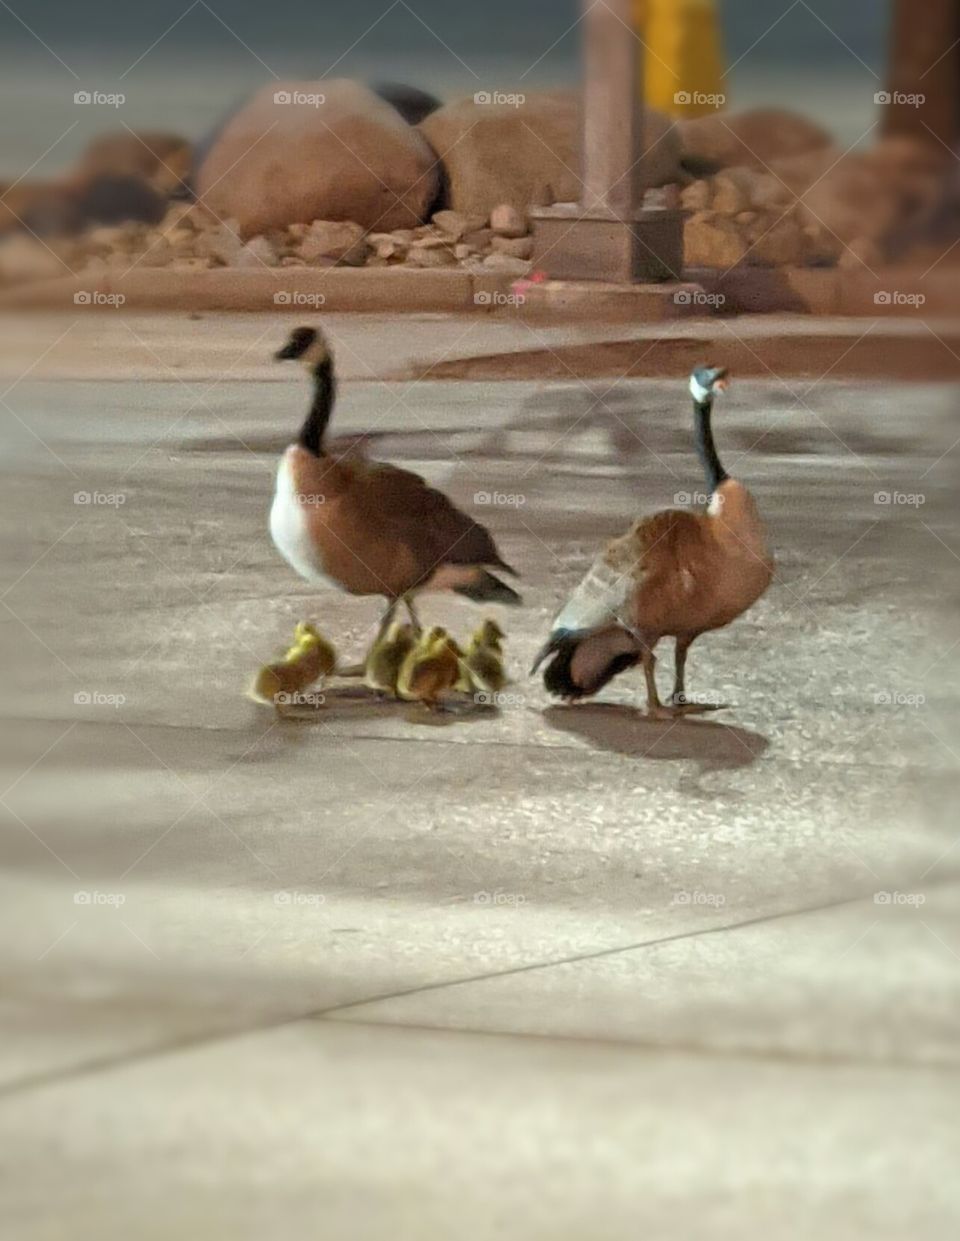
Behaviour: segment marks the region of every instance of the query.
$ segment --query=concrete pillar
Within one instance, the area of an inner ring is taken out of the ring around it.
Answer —
[[[583,0],[584,16],[581,26],[584,70],[582,125],[583,131],[581,174],[583,185],[580,201],[531,210],[535,267],[555,279],[628,283],[682,278],[682,214],[675,208],[644,206],[637,188],[642,179],[643,125],[641,86],[642,43],[633,30],[634,6],[631,0]]]
[[[642,119],[641,45],[631,32],[634,6],[631,0],[603,0],[589,8],[582,23],[584,75],[583,96],[583,141],[582,174],[584,185],[583,204],[588,210],[607,213],[618,219],[631,220],[636,206],[634,166],[641,151]]]

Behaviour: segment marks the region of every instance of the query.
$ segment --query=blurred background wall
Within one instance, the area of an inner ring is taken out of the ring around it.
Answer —
[[[271,0],[156,0],[147,7],[124,0],[9,0],[0,10],[0,176],[18,176],[53,144],[36,168],[37,175],[55,174],[70,165],[92,136],[111,124],[103,109],[72,108],[73,92],[84,89],[124,93],[123,122],[132,127],[166,128],[197,140],[244,94],[272,77],[336,75],[412,82],[445,98],[487,88],[539,87],[572,83],[578,75],[578,0],[349,0]],[[873,95],[884,84],[891,0],[796,0],[781,7],[766,0],[719,0],[728,72],[725,89],[731,108],[773,102],[825,123],[844,146],[855,142],[876,117]]]

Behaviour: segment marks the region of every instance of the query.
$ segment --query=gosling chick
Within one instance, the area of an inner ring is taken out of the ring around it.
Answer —
[[[329,675],[335,668],[336,656],[333,646],[312,626],[302,622],[297,626],[294,642],[282,659],[260,668],[249,694],[256,700],[277,706],[288,698],[301,693],[323,676]]]
[[[462,652],[453,638],[441,627],[435,627],[426,633],[418,644],[406,657],[400,671],[397,688],[398,696],[408,701],[420,701],[430,709],[435,710],[441,707],[440,696],[454,688],[460,675]]]
[[[495,620],[488,618],[473,635],[464,654],[462,672],[455,688],[466,693],[473,693],[479,690],[488,694],[500,692],[507,682],[503,658],[501,642],[505,635]]]
[[[397,697],[400,672],[405,659],[414,649],[417,644],[416,634],[411,624],[394,621],[384,635],[376,640],[371,647],[364,665],[364,679],[366,686],[377,693]]]

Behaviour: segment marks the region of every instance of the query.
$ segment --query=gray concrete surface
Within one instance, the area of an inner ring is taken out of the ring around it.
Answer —
[[[716,419],[724,459],[755,488],[778,554],[777,583],[749,616],[692,648],[687,685],[730,704],[713,716],[656,724],[636,715],[642,677],[621,677],[596,704],[557,708],[524,673],[552,612],[599,544],[639,513],[700,490],[683,382],[442,384],[344,383],[334,431],[369,435],[368,452],[418,468],[490,524],[523,577],[526,608],[504,613],[514,698],[498,713],[441,720],[336,695],[312,718],[279,721],[242,696],[253,670],[311,616],[351,659],[369,639],[378,604],[309,591],[272,551],[265,524],[275,458],[298,424],[306,393],[294,369],[268,383],[209,364],[178,383],[168,364],[189,349],[186,321],[162,329],[154,373],[137,380],[101,356],[98,380],[10,376],[3,399],[2,583],[3,1047],[0,1063],[4,1196],[17,1238],[258,1237],[444,1238],[945,1237],[956,1235],[960,852],[957,846],[956,391],[943,387],[790,383],[738,382]],[[392,365],[398,334],[334,320],[329,328],[376,372]],[[463,601],[434,599],[423,612],[465,634],[481,614]],[[22,358],[21,375],[56,336],[48,325]],[[478,493],[522,496],[520,505],[477,504]],[[434,354],[452,343],[445,323]]]

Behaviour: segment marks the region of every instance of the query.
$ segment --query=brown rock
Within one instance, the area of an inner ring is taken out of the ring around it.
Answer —
[[[452,251],[444,247],[434,248],[417,248],[411,247],[407,254],[406,261],[408,265],[425,268],[433,268],[450,266],[455,264],[456,260]]]
[[[712,180],[701,179],[686,187],[681,194],[681,207],[686,210],[693,211],[699,211],[709,208],[712,202],[714,186]]]
[[[485,227],[487,221],[485,217],[466,215],[460,212],[451,210],[443,210],[434,214],[432,221],[433,225],[448,237],[455,241],[459,241],[469,232]]]
[[[280,264],[274,248],[264,236],[258,235],[251,238],[240,250],[236,257],[234,265],[241,268],[254,268],[262,266],[275,267]]]
[[[451,244],[452,238],[439,235],[431,232],[423,234],[415,238],[410,244],[410,249],[426,249],[447,247]]]
[[[198,235],[194,243],[194,253],[199,256],[212,258],[216,263],[225,266],[231,266],[237,264],[244,246],[238,236],[223,225]]]
[[[139,177],[145,180],[159,193],[168,196],[184,189],[189,178],[192,159],[192,146],[184,137],[167,132],[146,131],[137,133],[124,130],[103,135],[92,142],[81,158],[77,174],[82,177],[102,175]]]
[[[807,265],[816,266],[831,266],[836,263],[843,248],[843,244],[818,222],[804,224],[802,228],[804,236],[804,260]]]
[[[684,164],[696,172],[703,172],[738,165],[766,166],[775,160],[794,156],[828,146],[831,140],[829,134],[819,126],[803,117],[781,109],[766,108],[746,111],[738,114],[716,113],[677,122]]]
[[[852,240],[848,245],[841,248],[837,265],[842,269],[863,271],[868,268],[874,270],[884,265],[886,261],[886,256],[883,248],[874,240],[868,237],[863,237]]]
[[[546,205],[555,201],[578,201],[582,190],[580,166],[581,132],[580,91],[528,92],[521,107],[476,103],[473,96],[447,104],[430,115],[418,126],[444,164],[449,190],[449,206],[459,212],[486,216],[501,202],[525,211],[534,204]],[[645,146],[649,152],[638,177],[640,190],[679,180],[680,145],[668,119],[653,109],[645,109]]]
[[[505,254],[494,253],[487,256],[483,261],[483,268],[518,276],[526,275],[530,269],[530,263]]]
[[[684,261],[686,266],[728,269],[739,263],[744,256],[748,244],[732,220],[709,212],[701,212],[690,217],[686,222],[684,233]]]
[[[889,235],[901,219],[901,203],[897,193],[878,168],[862,155],[850,154],[842,159],[806,191],[798,210],[802,224],[820,224],[846,243],[860,237],[879,239]]]
[[[514,258],[524,260],[531,260],[533,252],[533,238],[528,236],[516,237],[494,236],[491,243],[493,252],[508,255]]]
[[[476,230],[465,235],[462,240],[473,249],[480,251],[486,251],[490,247],[493,235],[492,229],[488,228],[485,228]]]
[[[806,240],[799,224],[795,218],[786,216],[779,219],[774,218],[761,232],[747,255],[747,261],[754,266],[790,266],[798,264],[804,256],[806,248]]]
[[[386,260],[393,259],[402,259],[407,252],[408,246],[405,242],[396,238],[393,234],[371,234],[368,239],[374,247],[374,257]]]
[[[749,208],[750,200],[746,190],[739,184],[739,179],[727,173],[720,173],[714,179],[714,195],[712,201],[712,210],[722,215],[733,216]]]
[[[297,253],[309,264],[325,258],[344,262],[351,266],[351,260],[365,257],[368,248],[365,240],[364,229],[353,221],[333,221],[316,219],[310,224],[297,246]]]
[[[73,187],[73,193],[84,225],[113,224],[131,220],[157,225],[163,220],[167,206],[165,198],[153,188],[149,182],[140,176],[104,173],[87,177]]]
[[[218,214],[236,216],[243,236],[302,220],[355,221],[372,231],[415,225],[426,217],[440,182],[434,156],[422,134],[410,127],[394,109],[361,84],[341,78],[317,82],[276,82],[262,89],[229,122],[204,161],[198,175],[197,190]],[[325,100],[316,106],[299,101],[311,95]]]
[[[508,238],[519,238],[525,236],[528,231],[528,224],[525,213],[508,203],[501,203],[494,207],[490,214],[490,226],[493,233]]]

